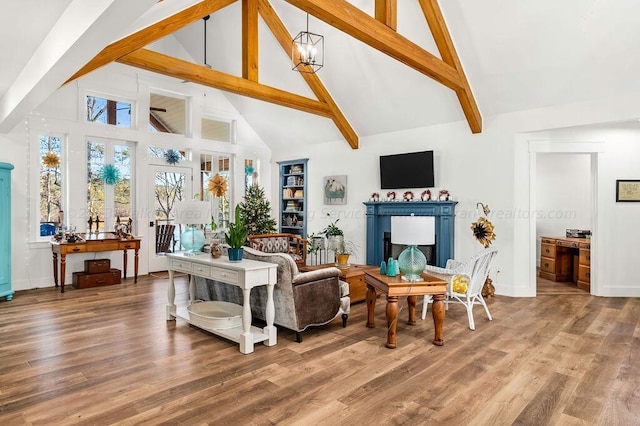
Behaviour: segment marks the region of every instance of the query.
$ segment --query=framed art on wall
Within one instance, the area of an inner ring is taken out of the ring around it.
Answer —
[[[616,180],[616,202],[640,202],[640,180]]]
[[[341,205],[346,204],[347,188],[347,175],[338,175],[334,176],[323,177],[324,205]]]

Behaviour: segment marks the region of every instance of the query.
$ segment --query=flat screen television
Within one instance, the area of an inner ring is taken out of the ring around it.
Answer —
[[[380,181],[382,189],[426,188],[434,187],[434,172],[433,151],[422,151],[409,153],[381,156],[379,157],[380,165]]]

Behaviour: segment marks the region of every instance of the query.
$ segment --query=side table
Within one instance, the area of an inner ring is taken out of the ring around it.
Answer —
[[[428,295],[433,295],[433,307],[432,312],[434,323],[434,334],[433,345],[443,346],[443,325],[445,317],[445,310],[444,301],[447,282],[438,278],[425,273],[421,274],[422,280],[417,282],[403,281],[401,276],[391,277],[381,275],[377,269],[365,269],[365,279],[367,287],[367,321],[366,326],[371,328],[375,327],[374,312],[377,295],[376,290],[386,294],[387,298],[386,314],[387,322],[387,339],[386,348],[396,348],[396,329],[398,317],[398,297],[407,295],[408,305],[408,325],[416,325],[416,314],[415,309],[417,296]]]
[[[362,265],[355,265],[353,264],[346,268],[339,268],[341,272],[341,279],[345,281],[349,284],[350,300],[352,304],[355,303],[365,301],[366,297],[365,270],[370,269],[380,269],[374,266]],[[308,265],[300,266],[299,270],[302,272],[312,271],[329,267],[336,267],[336,263],[328,263],[330,264]]]

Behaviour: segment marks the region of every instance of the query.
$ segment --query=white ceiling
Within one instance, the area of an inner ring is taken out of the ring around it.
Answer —
[[[568,103],[640,91],[640,54],[635,45],[640,37],[640,2],[636,0],[482,0],[440,0],[441,7],[476,100],[484,119],[501,113]],[[360,137],[387,132],[454,121],[465,120],[457,98],[452,91],[381,53],[311,17],[309,30],[325,35],[325,66],[317,73]],[[56,21],[70,5],[84,0],[7,0],[0,7],[0,49],[5,59],[0,70],[0,98],[5,95]],[[229,99],[266,143],[272,146],[292,143],[312,143],[341,139],[341,135],[331,120],[236,95],[228,95]],[[207,24],[208,42],[207,62],[220,71],[240,76],[240,1],[212,15]],[[313,97],[298,73],[292,71],[288,53],[283,52],[264,23],[260,20],[260,83]],[[417,0],[398,0],[398,32],[435,55],[439,55],[429,32]],[[146,16],[125,6],[120,9],[121,14],[136,14],[102,39],[95,38],[97,51],[114,41],[114,34],[124,34],[136,19],[162,15],[163,10],[197,2],[192,0],[166,0],[156,4]],[[203,61],[203,22],[200,21],[173,34],[197,63]],[[306,14],[282,0],[270,1],[292,35],[306,27]],[[373,0],[349,1],[369,14],[373,13]],[[58,87],[52,84],[48,88],[51,94]],[[68,70],[68,77],[76,70]]]

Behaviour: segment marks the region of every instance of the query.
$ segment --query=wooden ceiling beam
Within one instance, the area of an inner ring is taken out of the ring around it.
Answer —
[[[482,130],[482,118],[478,107],[469,84],[440,8],[439,7],[437,0],[419,0],[419,2],[443,61],[457,70],[459,74],[461,82],[461,87],[455,90],[456,94],[473,133],[480,133]]]
[[[367,14],[344,0],[284,0],[356,39],[386,54],[454,90],[462,87],[458,71],[438,58]]]
[[[482,129],[482,121],[480,113],[461,66],[457,68],[431,54],[369,15],[344,0],[284,0],[289,3],[353,37],[428,76],[455,91],[461,104],[462,109],[473,133],[479,133]],[[448,35],[446,25],[435,0],[429,0],[425,3],[433,12],[429,13],[434,17],[440,16],[439,21],[440,32],[444,31]]]
[[[107,46],[97,55],[64,83],[68,83],[80,77],[114,61],[123,56],[148,45],[166,36],[171,34],[184,27],[235,2],[237,0],[204,0],[180,12],[115,42]]]
[[[258,4],[256,0],[242,0],[242,74],[243,78],[253,81],[258,81]]]
[[[397,0],[375,0],[375,19],[384,24],[388,27],[397,32]]]
[[[227,74],[196,64],[145,49],[141,49],[119,58],[117,62],[149,71],[215,88],[224,91],[245,96],[329,118],[333,118],[333,113],[327,104],[311,99],[274,88],[249,80]]]
[[[332,112],[332,119],[339,130],[342,134],[349,145],[354,149],[359,148],[359,137],[329,93],[317,74],[313,73],[299,73],[303,78],[319,101],[327,104]],[[259,0],[259,13],[287,55],[291,55],[292,43],[293,38],[271,5],[268,0]]]

